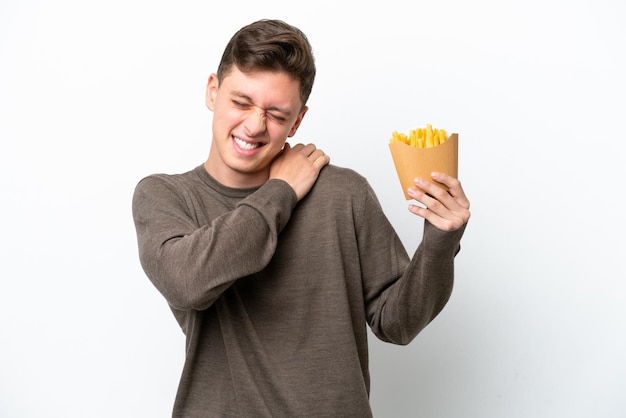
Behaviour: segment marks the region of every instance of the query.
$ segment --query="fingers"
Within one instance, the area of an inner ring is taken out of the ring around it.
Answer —
[[[470,213],[469,209],[470,203],[458,179],[443,173],[432,173],[432,179],[448,187],[448,191],[424,179],[415,179],[415,183],[416,187],[408,190],[409,195],[424,206],[410,205],[409,210],[413,213],[427,220],[440,229],[449,231],[457,229],[469,221]]]
[[[434,180],[447,186],[448,188],[448,192],[451,196],[456,198],[459,204],[467,209],[470,207],[470,203],[466,196],[464,191],[459,180],[456,178],[444,173],[437,172],[433,172],[431,175]]]
[[[270,168],[270,173],[269,178],[277,178],[286,181],[294,190],[299,200],[303,198],[310,190],[315,182],[322,168],[329,163],[330,159],[324,152],[312,144],[298,144],[291,146],[286,142],[282,152],[274,161]]]
[[[314,152],[309,155],[309,160],[312,161],[313,166],[317,169],[319,169],[324,166],[330,163],[330,157],[324,153],[321,149],[316,149]]]
[[[324,151],[318,148],[313,144],[310,143],[306,145],[299,143],[292,147],[293,152],[297,152],[307,157],[309,161],[314,167],[318,169],[326,165],[330,162],[330,157],[324,153]]]

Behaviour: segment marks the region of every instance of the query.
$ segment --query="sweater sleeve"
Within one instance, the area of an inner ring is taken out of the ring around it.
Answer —
[[[172,307],[182,311],[206,309],[236,280],[262,270],[269,262],[275,251],[279,233],[286,224],[296,203],[295,193],[287,184],[279,180],[270,180],[253,193],[239,202],[234,209],[218,214],[212,219],[201,221],[203,215],[197,206],[204,205],[171,176],[150,176],[139,182],[133,195],[132,210],[137,234],[140,262],[146,274]]]
[[[367,220],[366,224],[369,231],[360,233],[360,244],[366,256],[362,258],[362,266],[367,319],[372,331],[379,339],[396,344],[407,344],[438,315],[448,301],[452,291],[454,279],[454,259],[460,248],[460,241],[466,225],[455,231],[447,232],[438,229],[428,222],[424,220],[423,239],[410,260],[396,233],[383,214],[376,200],[373,196],[365,207]]]

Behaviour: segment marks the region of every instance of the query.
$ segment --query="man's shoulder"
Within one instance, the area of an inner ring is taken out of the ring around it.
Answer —
[[[372,194],[373,192],[367,179],[362,175],[353,169],[329,164],[322,169],[315,185],[312,191],[317,194],[326,196],[329,199],[352,199],[356,197],[360,200],[359,196],[363,196],[363,193]]]
[[[187,189],[196,181],[197,173],[196,174],[197,168],[195,168],[185,172],[175,173],[168,173],[162,172],[149,174],[140,179],[137,183],[135,189],[135,193],[143,192],[152,194],[161,192],[177,194]]]
[[[353,169],[331,164],[326,165],[320,173],[319,180],[326,182],[336,183],[337,182],[351,184],[359,184],[368,183],[365,177]]]
[[[171,183],[188,182],[193,180],[197,175],[198,167],[192,169],[185,172],[172,173],[162,172],[157,172],[149,174],[145,176],[138,181],[138,184],[147,183]]]

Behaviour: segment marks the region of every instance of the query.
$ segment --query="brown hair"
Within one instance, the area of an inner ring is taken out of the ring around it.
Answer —
[[[316,70],[314,59],[311,46],[305,34],[297,28],[279,20],[271,20],[263,19],[242,27],[230,40],[225,49],[218,67],[217,76],[220,81],[229,74],[234,64],[240,71],[247,73],[261,70],[287,73],[300,83],[300,96],[303,107],[307,102],[313,86]]]

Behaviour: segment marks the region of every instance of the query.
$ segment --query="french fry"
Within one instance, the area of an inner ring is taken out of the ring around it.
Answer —
[[[443,143],[449,138],[445,130],[441,129],[433,129],[432,125],[428,124],[425,128],[419,128],[410,130],[408,134],[400,133],[396,131],[392,132],[392,136],[389,142],[401,142],[416,148],[429,148],[434,147]]]

